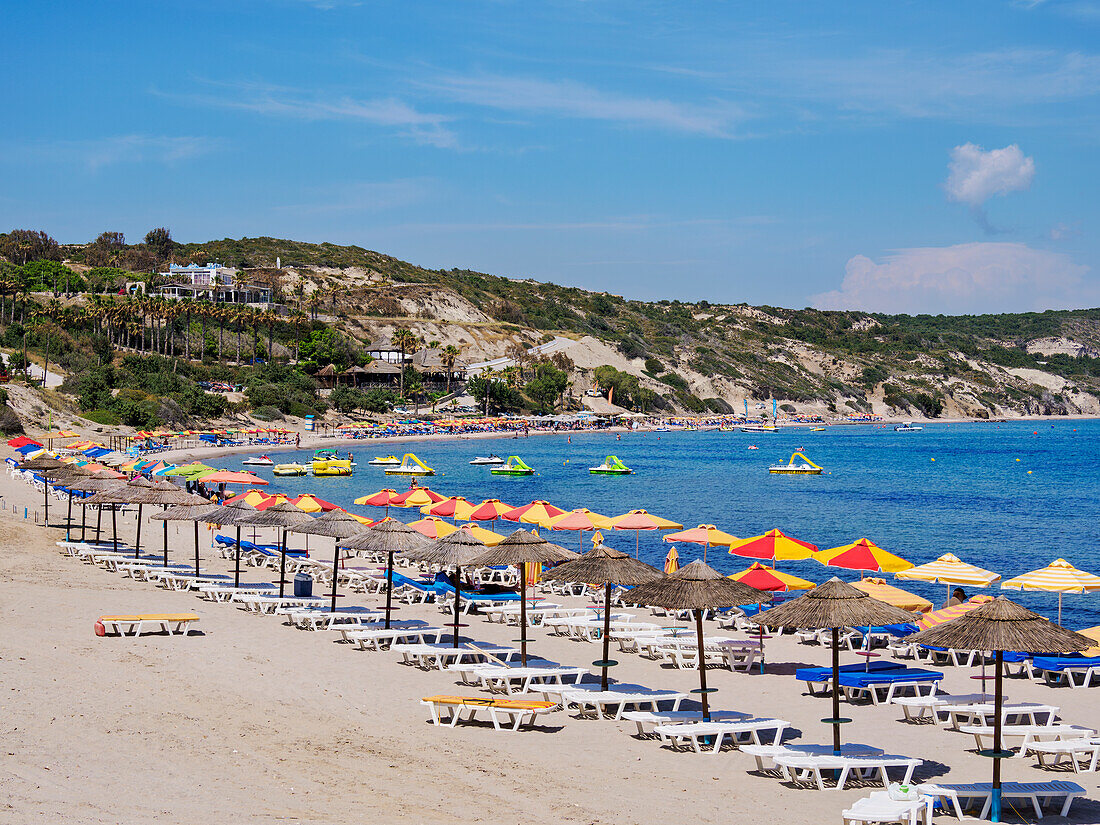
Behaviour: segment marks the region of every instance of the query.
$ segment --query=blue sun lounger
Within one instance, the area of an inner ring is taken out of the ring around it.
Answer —
[[[812,695],[826,690],[832,682],[832,667],[808,667],[800,668],[795,671],[795,678],[806,683],[808,692]],[[863,673],[877,673],[888,671],[905,670],[906,666],[900,662],[889,660],[878,660],[865,663],[861,662],[839,666],[839,671],[841,675],[854,672]]]
[[[500,606],[518,603],[522,598],[520,594],[513,592],[505,592],[489,594],[470,591],[463,589],[459,597],[463,613],[468,612],[471,607],[494,606]],[[451,595],[455,594],[455,588],[442,573],[438,573],[433,583],[437,593]]]
[[[933,695],[937,688],[937,684],[944,677],[941,672],[912,668],[902,668],[894,670],[863,672],[853,671],[841,673],[839,681],[848,701],[863,698],[870,698],[873,704],[889,703],[895,696],[910,689],[917,695],[922,695],[922,689],[927,691],[927,695]],[[885,692],[885,696],[880,699],[879,692]]]
[[[409,602],[430,602],[435,600],[438,592],[434,582],[429,583],[411,578],[392,570],[392,582],[394,595],[404,600],[408,598]]]
[[[1100,657],[1066,656],[1057,657],[1047,656],[1035,656],[1032,662],[1033,671],[1040,672],[1048,685],[1068,684],[1071,688],[1088,687],[1092,684],[1094,678],[1100,684]],[[1077,675],[1080,680],[1074,680]]]

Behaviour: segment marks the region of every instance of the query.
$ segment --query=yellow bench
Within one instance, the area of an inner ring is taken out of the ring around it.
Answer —
[[[193,613],[167,613],[161,614],[105,615],[98,618],[95,627],[96,635],[105,635],[109,632],[125,635],[136,636],[145,630],[147,626],[155,628],[170,635],[177,634],[186,635],[188,624],[198,621],[200,617]]]
[[[438,695],[423,698],[420,703],[429,708],[432,724],[455,727],[465,710],[466,714],[465,721],[473,721],[478,711],[483,709],[487,711],[496,730],[509,729],[515,731],[525,722],[533,724],[537,715],[549,712],[559,707],[553,702],[532,700]],[[502,718],[510,723],[510,727],[501,727]]]

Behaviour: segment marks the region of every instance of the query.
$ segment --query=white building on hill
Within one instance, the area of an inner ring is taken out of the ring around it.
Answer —
[[[184,266],[173,264],[169,265],[168,271],[160,273],[160,277],[167,279],[168,283],[159,289],[158,294],[166,298],[204,300],[219,303],[270,304],[272,300],[272,289],[267,286],[243,283],[237,279],[238,270],[215,263],[205,265],[191,264]]]

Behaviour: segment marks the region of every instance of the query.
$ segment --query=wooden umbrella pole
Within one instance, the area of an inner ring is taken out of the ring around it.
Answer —
[[[605,582],[604,605],[604,622],[602,644],[603,642],[603,663],[601,669],[601,690],[605,691],[608,690],[608,664],[610,652],[609,648],[610,640],[610,618],[611,594],[612,582]]]
[[[237,588],[240,586],[240,575],[241,547],[240,545],[241,535],[241,529],[240,525],[236,525],[236,546],[235,559],[234,582],[234,587]]]
[[[143,505],[139,503],[138,505],[136,534],[135,539],[135,558],[138,558],[140,553],[141,528],[142,510]]]
[[[460,606],[461,572],[461,567],[456,565],[455,572],[455,583],[454,587],[455,591],[454,622],[452,640],[454,649],[458,647],[458,634],[459,628]]]
[[[96,544],[98,545],[101,540],[101,526],[102,506],[97,504],[96,509],[97,513],[96,520]]]
[[[392,606],[393,574],[393,566],[394,560],[392,551],[388,552],[387,575],[386,603],[385,618],[385,629],[390,629],[391,614]]]
[[[199,523],[196,519],[194,522],[193,520],[194,532],[195,562],[195,570],[197,576],[200,571],[199,546]]]
[[[87,515],[86,504],[84,504],[82,499],[82,503],[81,507],[82,511],[81,534],[81,541],[82,543],[86,541]]]
[[[168,559],[168,524],[167,520],[162,520],[162,538],[163,566],[167,567]]]
[[[72,508],[73,492],[70,488],[68,494],[67,512],[66,521],[66,541],[70,541],[70,534],[72,522],[71,512]]]
[[[42,477],[43,481],[44,499],[44,526],[49,527],[48,509],[49,485],[48,477],[44,474]]]
[[[117,505],[112,505],[112,520],[113,542],[113,549],[116,553],[118,549],[117,519]]]
[[[331,610],[334,614],[336,610],[337,588],[337,582],[339,555],[338,539],[334,539],[334,550],[332,574]]]
[[[1002,689],[1003,654],[1002,650],[997,650],[995,658],[995,707],[993,741],[993,755],[991,821],[1000,822],[1001,806],[1001,757],[1002,721],[1003,694]]]
[[[281,535],[280,550],[280,571],[279,594],[280,599],[284,597],[285,591],[285,576],[286,554],[286,532],[284,528]]]
[[[526,607],[527,567],[526,561],[520,564],[521,580],[521,614],[520,618],[521,624],[521,666],[527,668],[527,630]]]
[[[702,617],[703,610],[696,608],[695,613],[697,637],[697,665],[700,676],[700,687],[703,721],[710,721],[706,675],[704,643]]]
[[[832,693],[833,745],[834,755],[840,756],[841,751],[840,725],[839,720],[840,715],[839,700],[840,696],[839,675],[839,628],[833,627],[831,632],[832,644]]]

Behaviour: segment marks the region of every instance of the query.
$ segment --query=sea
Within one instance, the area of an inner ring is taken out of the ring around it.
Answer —
[[[818,433],[799,426],[768,434],[722,431],[592,432],[404,443],[367,440],[340,447],[342,457],[350,450],[357,465],[353,477],[274,477],[269,467],[244,467],[245,454],[220,458],[218,466],[250,470],[271,481],[265,492],[312,493],[362,515],[381,518],[381,508],[355,506],[353,500],[383,488],[408,489],[408,476],[389,476],[365,463],[375,456],[413,452],[438,473],[419,482],[445,495],[461,495],[473,503],[492,497],[517,506],[541,499],[566,509],[585,507],[608,516],[639,508],[686,525],[712,524],[739,537],[755,536],[774,528],[827,549],[864,538],[918,565],[947,553],[1010,578],[1063,558],[1080,568],[1100,575],[1100,510],[1097,505],[1100,476],[1100,420],[1047,420],[999,423],[930,423],[919,432],[895,432],[891,425],[833,425]],[[670,547],[659,534],[607,531],[604,543],[634,553],[660,568]],[[1063,596],[1063,625],[1078,629],[1100,624],[1100,593]],[[529,477],[501,477],[468,461],[491,452],[501,456],[518,455],[537,472]],[[818,583],[834,575],[853,581],[860,574],[807,561],[780,563],[783,570]],[[769,474],[769,464],[785,463],[798,450],[825,470],[818,477]],[[1053,619],[1057,613],[1057,594],[1005,591],[1008,596]],[[725,574],[743,569],[752,563],[717,547],[706,550],[707,563]],[[947,586],[894,581],[889,573],[885,579],[942,606]],[[595,476],[587,470],[614,454],[636,472],[628,476]],[[569,549],[589,549],[591,534],[560,532],[553,537]],[[702,546],[677,544],[681,564],[703,556]],[[273,453],[274,460],[309,463],[313,451]],[[418,511],[391,508],[390,514],[409,522],[421,517]],[[506,532],[518,525],[499,521],[492,528]],[[969,592],[1001,593],[998,586]]]

